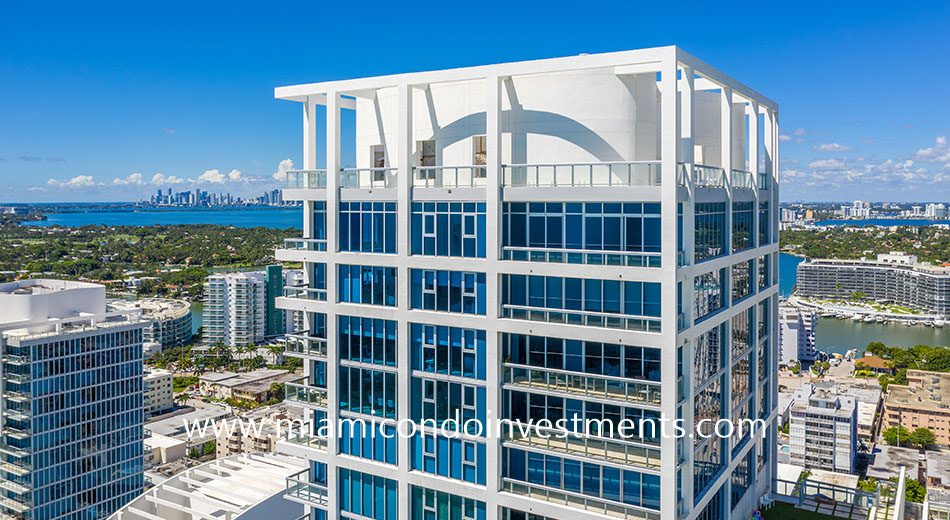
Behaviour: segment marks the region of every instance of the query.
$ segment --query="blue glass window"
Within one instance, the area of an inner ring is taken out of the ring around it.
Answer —
[[[501,338],[503,357],[506,363],[586,373],[593,375],[601,375],[655,381],[660,381],[660,350],[654,348],[537,336],[503,333]]]
[[[755,203],[751,201],[746,202],[734,202],[732,215],[733,223],[732,235],[733,251],[738,251],[754,246],[753,228],[754,210]]]
[[[485,484],[486,448],[485,443],[475,442],[470,440],[423,433],[418,433],[410,439],[411,459],[411,466],[413,470],[417,470],[457,480],[483,485]]]
[[[528,275],[502,274],[502,304],[521,307],[531,307],[564,310],[579,310],[591,312],[658,317],[660,313],[660,284],[655,282],[624,281],[551,277]]]
[[[340,422],[340,453],[395,465],[398,464],[397,442],[398,435],[394,424],[385,424],[345,417]]]
[[[417,486],[410,486],[411,494],[411,501],[410,520],[433,520],[437,519],[452,520],[486,520],[486,506],[484,502],[469,498]]]
[[[397,272],[395,267],[349,265],[343,264],[338,266],[339,278],[339,301],[349,303],[357,303],[386,306],[396,306]]]
[[[475,258],[485,258],[485,239],[486,235],[485,202],[414,202],[412,206],[411,223],[411,232],[412,254],[417,255]]]
[[[339,406],[341,411],[371,415],[375,417],[396,419],[396,404],[397,386],[395,373],[354,367],[341,366],[339,373]]]
[[[389,320],[356,317],[340,315],[338,319],[339,350],[340,360],[346,360],[395,367],[397,350],[397,322]]]
[[[771,220],[769,216],[769,201],[761,201],[759,204],[759,245],[766,245],[770,243],[771,239]]]
[[[412,369],[435,374],[441,374],[480,380],[485,380],[485,331],[445,326],[439,326],[414,323],[410,324],[411,364]]]
[[[396,202],[367,202],[339,202],[340,250],[349,252],[382,253],[395,254],[397,250],[396,239],[397,228],[396,219]]]
[[[410,382],[411,394],[411,418],[417,423],[423,423],[427,426],[455,430],[460,428],[472,435],[485,436],[485,428],[486,392],[483,386],[457,382],[427,378],[413,377]]]
[[[398,485],[396,481],[379,476],[341,468],[339,468],[339,506],[342,511],[354,515],[375,520],[399,520],[398,513]]]
[[[457,313],[485,315],[485,273],[433,270],[411,269],[411,309],[418,309]]]

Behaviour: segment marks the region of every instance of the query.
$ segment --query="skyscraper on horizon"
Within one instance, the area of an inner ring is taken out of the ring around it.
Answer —
[[[2,351],[2,438],[0,442],[0,517],[35,520],[79,520],[104,518],[144,491],[142,332],[148,322],[140,318],[139,311],[107,310],[104,285],[60,280],[31,279],[0,284],[0,347]]]
[[[309,458],[310,468],[289,480],[287,498],[309,505],[309,518],[508,520],[635,518],[644,520],[746,518],[776,476],[778,196],[778,109],[776,103],[675,47],[659,48],[280,87],[275,97],[303,104],[303,170],[288,172],[284,201],[303,201],[303,236],[277,252],[278,261],[302,262],[306,286],[278,299],[278,307],[305,312],[306,330],[289,343],[287,354],[304,358],[306,378],[287,385],[287,399],[310,407],[314,423],[365,420],[367,427],[348,426],[324,440],[292,435],[278,449]],[[540,420],[618,421],[681,418],[689,432],[704,421],[734,420],[762,418],[768,427],[727,438],[680,437],[641,431],[635,439],[595,426],[559,441]],[[530,429],[487,433],[496,418],[536,422]],[[354,143],[356,168],[341,168],[342,140]],[[412,436],[391,438],[396,420],[420,425]],[[341,130],[341,111],[355,111],[355,129]],[[446,431],[455,415],[469,421],[456,436]],[[325,135],[325,167],[319,168],[317,135]]]

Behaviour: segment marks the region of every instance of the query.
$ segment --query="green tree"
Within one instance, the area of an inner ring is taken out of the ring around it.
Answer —
[[[878,487],[878,480],[872,477],[861,481],[858,484],[858,488],[861,490],[871,492],[876,492]]]
[[[860,291],[855,291],[850,294],[850,299],[853,301],[860,301],[864,300],[866,294]]]
[[[905,498],[908,502],[923,503],[926,496],[926,488],[915,479],[907,477],[905,487]]]
[[[888,445],[903,446],[907,445],[910,441],[910,437],[911,433],[904,427],[900,425],[897,425],[884,430],[883,436]]]
[[[921,449],[925,449],[933,446],[936,441],[935,434],[930,429],[921,427],[922,428],[916,428],[910,435],[909,441],[911,445],[915,446]]]

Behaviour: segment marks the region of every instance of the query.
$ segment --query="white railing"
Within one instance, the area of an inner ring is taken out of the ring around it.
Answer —
[[[309,481],[309,468],[300,472],[294,474],[286,478],[286,489],[285,496],[302,501],[314,506],[323,508],[327,507],[328,501],[328,488],[324,486]]]
[[[511,493],[596,513],[612,518],[627,520],[660,520],[660,514],[640,508],[602,499],[586,496],[582,494],[538,486],[510,479],[504,478],[502,482],[502,491]]]
[[[661,267],[661,253],[625,252],[615,252],[569,249],[531,248],[506,246],[502,248],[503,260],[597,265],[647,267]]]
[[[515,187],[538,186],[661,186],[661,163],[657,161],[639,161],[637,162],[617,162],[574,164],[518,164],[502,166],[502,185]]]
[[[316,289],[307,287],[300,287],[292,286],[283,288],[283,296],[288,298],[321,301],[327,301],[327,290]]]
[[[751,172],[743,170],[733,169],[731,175],[731,182],[732,188],[747,189],[754,190],[756,186],[754,177]]]
[[[724,170],[718,167],[695,164],[693,166],[694,185],[697,187],[703,187],[720,188],[724,187]]]
[[[287,382],[285,385],[285,400],[306,405],[326,408],[328,401],[328,389],[315,387],[305,384],[308,378],[302,378],[293,382]]]
[[[502,306],[502,318],[518,319],[522,320],[579,325],[650,332],[660,332],[660,319],[653,317],[632,317],[625,315],[586,311],[536,308],[507,304]]]
[[[288,238],[284,239],[284,249],[289,250],[312,251],[326,251],[327,243],[325,239],[311,239],[297,237],[299,238]]]
[[[522,386],[548,391],[627,402],[635,402],[659,406],[661,402],[660,385],[657,383],[634,381],[618,377],[582,374],[561,370],[509,364],[503,365],[503,384]]]
[[[397,168],[347,168],[341,170],[339,175],[340,187],[345,188],[365,189],[372,188],[393,188],[397,186]]]
[[[326,170],[293,170],[286,173],[286,187],[289,189],[326,189]]]
[[[413,166],[412,183],[413,187],[443,187],[447,188],[460,187],[485,187],[487,171],[485,166]]]
[[[297,334],[289,334],[285,336],[285,355],[294,356],[307,356],[325,359],[327,356],[327,343],[326,339],[312,336]]]

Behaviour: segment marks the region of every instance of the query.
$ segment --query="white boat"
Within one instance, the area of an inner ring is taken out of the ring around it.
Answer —
[[[874,321],[878,323],[883,323],[886,321],[884,317],[880,316],[877,316]]]
[[[876,320],[875,318],[871,316],[868,316],[862,319],[864,320],[862,321],[870,323],[871,322],[875,322]]]
[[[850,318],[854,321],[860,321],[863,319],[861,315],[857,314],[855,314]]]
[[[828,312],[821,314],[821,317],[826,318],[834,317],[835,315],[835,313],[831,312]]]
[[[938,328],[942,328],[944,325],[944,321],[940,320],[934,320],[933,325]]]

